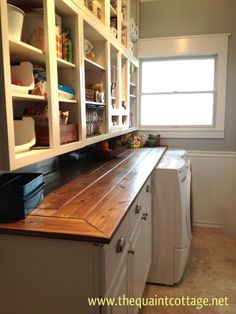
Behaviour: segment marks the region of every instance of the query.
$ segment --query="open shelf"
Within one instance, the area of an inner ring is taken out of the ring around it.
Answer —
[[[101,70],[105,71],[105,68],[101,65],[87,58],[84,58],[85,62],[86,71],[92,71]]]
[[[10,39],[9,42],[10,50],[11,60],[15,62],[24,61],[28,61],[35,62],[39,64],[44,64],[45,62],[45,55],[43,51],[39,49],[21,41],[11,40]]]
[[[0,57],[1,67],[5,76],[0,77],[2,89],[3,108],[0,120],[0,124],[4,126],[0,134],[3,139],[0,144],[0,149],[4,155],[1,161],[0,170],[12,170],[75,150],[108,138],[127,133],[136,127],[136,123],[130,123],[130,117],[132,114],[132,121],[136,121],[138,81],[129,74],[129,65],[132,59],[136,60],[134,64],[138,67],[138,61],[130,53],[129,36],[131,5],[137,7],[136,0],[100,0],[96,1],[68,0],[32,0],[1,0],[1,14],[8,19],[7,8],[8,3],[17,6],[22,9],[31,8],[25,14],[21,40],[10,39],[7,23],[2,23],[2,44],[7,43],[6,48]],[[46,146],[35,147],[23,153],[15,153],[15,143],[14,118],[20,118],[29,110],[28,116],[32,117],[38,126],[44,118],[49,131],[47,136],[50,143]],[[30,62],[33,66],[32,70],[35,88],[32,92],[38,95],[17,93],[22,89],[11,88],[11,83],[33,87],[25,83],[21,78],[25,77],[24,72],[20,78],[13,76],[11,67],[21,62]],[[60,122],[75,126],[79,136],[74,141],[63,144],[60,140]],[[32,20],[28,20],[34,34],[31,38],[28,33],[32,30],[29,26],[25,27],[26,15],[35,12],[43,32],[37,33],[37,27]],[[58,85],[63,85],[62,90],[70,94],[58,93]],[[62,39],[64,48],[70,46],[67,53],[62,52]],[[94,10],[85,7],[89,4],[94,6]],[[101,4],[101,14],[100,19],[97,15]],[[86,133],[86,127],[90,125],[90,132]],[[92,51],[86,48],[92,46]],[[136,22],[138,17],[133,15]],[[72,96],[72,98],[62,98],[68,96]],[[66,37],[69,42],[64,42]],[[130,124],[130,130],[126,127]],[[38,112],[41,117],[37,118]],[[8,143],[4,147],[3,143]]]
[[[72,63],[60,58],[57,58],[57,63],[59,68],[76,68],[76,65],[73,63]]]
[[[41,96],[28,94],[12,93],[13,100],[31,101],[33,100],[34,101],[47,101],[47,98],[45,96]]]
[[[97,106],[95,105],[100,106],[105,106],[105,103],[100,102],[86,101],[84,102],[88,105],[94,105]]]

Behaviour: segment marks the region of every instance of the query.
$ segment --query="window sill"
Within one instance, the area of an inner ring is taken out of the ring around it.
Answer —
[[[216,129],[192,129],[194,128],[189,129],[177,128],[173,130],[174,129],[166,129],[155,127],[140,127],[139,126],[138,131],[143,132],[156,132],[161,135],[162,138],[224,138],[224,130]]]

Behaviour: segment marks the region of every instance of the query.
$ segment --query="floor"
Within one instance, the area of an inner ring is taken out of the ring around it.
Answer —
[[[194,302],[189,306],[165,306],[145,305],[140,312],[140,314],[152,314],[156,313],[165,314],[173,313],[190,314],[196,313],[203,314],[236,314],[236,237],[228,236],[224,235],[221,229],[205,228],[195,228],[193,234],[194,235],[187,265],[184,275],[180,283],[172,287],[157,285],[152,285],[148,284],[145,289],[144,298],[167,297],[180,298],[189,296],[189,302]],[[212,297],[221,298],[222,306],[203,306],[202,309],[196,309],[196,298],[208,298],[210,301]],[[225,301],[230,305],[223,305]]]

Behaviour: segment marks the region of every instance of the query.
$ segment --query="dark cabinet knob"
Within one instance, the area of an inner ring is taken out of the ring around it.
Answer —
[[[127,251],[129,252],[127,253],[134,255],[135,253],[136,252],[132,249]]]
[[[146,192],[151,192],[151,187],[152,186],[148,185],[146,187]]]
[[[136,214],[140,213],[141,209],[141,205],[137,204],[135,208],[135,212]]]
[[[122,237],[120,238],[119,239],[116,246],[116,252],[118,253],[123,252],[123,251],[125,244],[125,239]]]
[[[141,219],[146,220],[147,220],[148,214],[149,213],[143,213],[142,217],[141,218]]]

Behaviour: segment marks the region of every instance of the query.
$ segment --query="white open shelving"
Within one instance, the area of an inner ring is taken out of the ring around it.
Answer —
[[[138,72],[138,62],[130,48],[131,43],[129,39],[129,17],[134,6],[132,0],[112,1],[101,0],[96,8],[87,7],[82,0],[34,0],[30,5],[28,0],[1,0],[1,32],[0,41],[2,53],[0,60],[0,82],[3,87],[0,97],[1,104],[0,111],[0,148],[1,152],[0,163],[0,170],[14,170],[42,160],[72,151],[112,137],[121,135],[137,129],[136,121],[137,105],[137,79],[130,81],[130,62],[135,59],[136,76]],[[24,10],[43,8],[41,12],[43,20],[44,42],[44,48],[40,49],[31,43],[16,39],[9,38],[7,4],[11,4],[19,7]],[[47,138],[47,145],[38,143],[28,151],[15,154],[14,118],[24,115],[28,108],[45,111],[46,117],[45,133]],[[47,89],[45,95],[20,94],[12,91],[10,66],[14,63],[27,61],[44,69],[47,77]],[[73,60],[68,60],[57,56],[55,22],[59,15],[62,29],[69,28],[71,37]],[[67,142],[62,140],[62,132],[66,138],[64,127],[60,125],[60,114],[69,113],[67,124],[73,126],[74,137]],[[94,119],[96,118],[93,109],[103,111],[98,118],[100,124],[98,130],[88,135],[88,115]],[[63,98],[58,96],[58,85],[65,85],[74,90],[73,98]],[[87,100],[85,91],[88,87],[95,88],[95,98]],[[83,48],[86,39],[92,44],[92,53],[88,55]],[[112,35],[110,27],[111,19],[116,19],[116,33]],[[116,85],[112,92],[112,83]],[[116,72],[114,77],[114,67]]]

